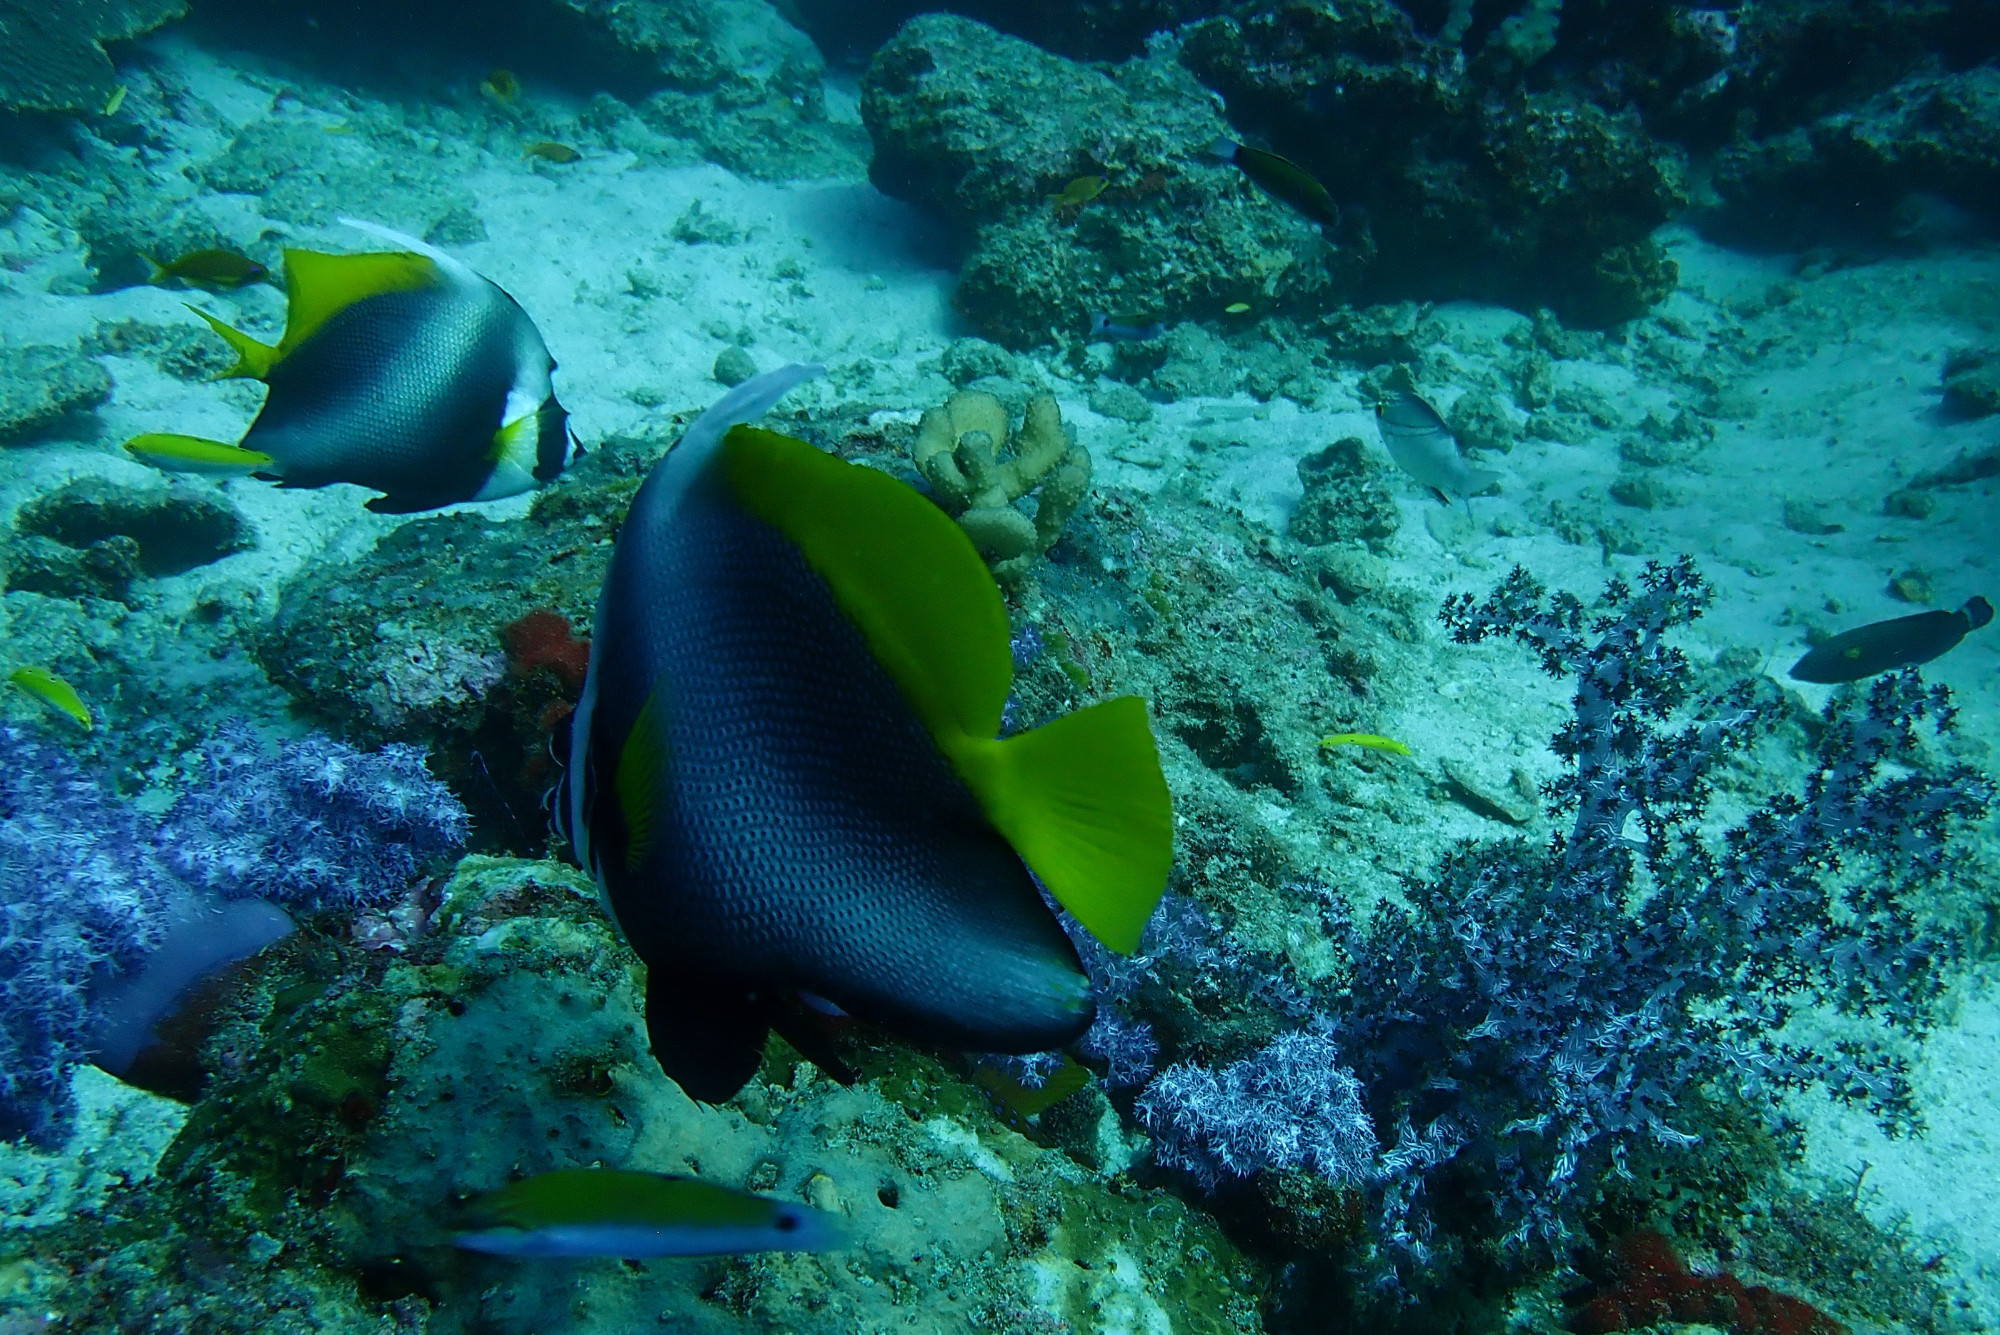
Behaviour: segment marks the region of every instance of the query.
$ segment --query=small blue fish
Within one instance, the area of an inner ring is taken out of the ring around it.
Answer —
[[[1101,312],[1091,315],[1090,333],[1093,340],[1150,341],[1164,336],[1166,329],[1164,324],[1157,321],[1142,325],[1136,325],[1114,321],[1109,315]]]
[[[822,1211],[686,1177],[635,1171],[585,1168],[544,1172],[476,1199],[468,1208],[465,1228],[454,1234],[453,1243],[464,1249],[512,1257],[613,1257],[633,1260],[672,1256],[700,1256],[772,1251],[823,1251],[843,1246],[845,1234],[841,1219]]]

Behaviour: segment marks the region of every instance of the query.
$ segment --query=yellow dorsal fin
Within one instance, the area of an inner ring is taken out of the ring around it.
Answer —
[[[385,293],[420,289],[441,281],[436,263],[424,256],[406,252],[379,252],[349,255],[336,255],[300,250],[285,250],[284,259],[288,297],[286,330],[276,346],[261,343],[198,307],[189,306],[238,352],[238,362],[220,377],[266,378],[272,366],[295,350],[339,311],[361,299]]]
[[[391,292],[417,290],[442,281],[436,262],[424,256],[402,251],[339,255],[301,250],[285,250],[284,261],[288,298],[286,331],[277,349],[278,359],[290,353],[341,310],[364,298]]]
[[[628,870],[636,870],[643,864],[652,847],[659,824],[659,810],[663,799],[667,744],[661,724],[663,711],[655,709],[659,696],[657,687],[646,699],[621,748],[614,776],[614,789],[627,834],[625,860]]]
[[[1142,700],[1109,700],[1005,741],[995,740],[1013,674],[1005,609],[993,578],[962,529],[914,490],[884,473],[843,462],[800,441],[747,426],[733,427],[716,459],[724,482],[745,508],[795,542],[1001,833],[1061,903],[1104,943],[1123,952],[1133,949],[1164,888],[1172,856],[1172,809]]]

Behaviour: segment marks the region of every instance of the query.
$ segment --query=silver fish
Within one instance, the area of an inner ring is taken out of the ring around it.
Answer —
[[[1377,405],[1378,423],[1384,444],[1395,463],[1420,484],[1447,497],[1476,495],[1500,479],[1496,471],[1471,467],[1462,456],[1458,443],[1441,415],[1422,397],[1406,389],[1389,389]]]

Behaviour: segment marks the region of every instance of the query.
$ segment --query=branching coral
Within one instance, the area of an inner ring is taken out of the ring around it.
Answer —
[[[1516,1252],[1567,1238],[1590,1184],[1623,1171],[1632,1146],[1687,1147],[1700,1133],[1688,1105],[1703,1086],[1741,1090],[1756,1107],[1809,1084],[1870,1108],[1894,1131],[1919,1125],[1904,1059],[1888,1044],[1891,1034],[1920,1035],[1930,1022],[1961,940],[1921,909],[1956,865],[1958,831],[1989,808],[1995,787],[1984,775],[1930,754],[1919,733],[1951,727],[1949,701],[1908,672],[1828,705],[1801,790],[1776,793],[1719,835],[1706,824],[1716,766],[1776,723],[1787,706],[1745,683],[1713,699],[1692,698],[1690,666],[1667,636],[1702,612],[1711,594],[1687,561],[1649,567],[1636,588],[1614,580],[1596,612],[1517,571],[1486,600],[1453,599],[1442,618],[1460,642],[1507,636],[1537,650],[1548,673],[1575,679],[1572,717],[1553,741],[1568,770],[1547,791],[1569,828],[1541,848],[1515,842],[1466,850],[1363,928],[1330,911],[1353,967],[1339,995],[1315,998],[1300,1032],[1320,1045],[1319,1060],[1302,1064],[1280,1046],[1222,1071],[1160,1076],[1139,1105],[1168,1162],[1224,1175],[1300,1163],[1303,1134],[1357,1144],[1332,1070],[1335,1053],[1351,1067],[1382,1152],[1371,1167],[1335,1156],[1331,1181],[1373,1186],[1380,1238],[1407,1261],[1427,1263],[1437,1227],[1497,1234]],[[1883,1037],[1805,1044],[1788,1024],[1813,1007],[1880,1022]],[[1441,1220],[1438,1193],[1449,1180],[1453,1217]],[[1306,1131],[1307,1109],[1332,1123]]]
[[[92,982],[136,963],[156,940],[181,889],[156,856],[147,829],[135,812],[109,796],[62,753],[12,728],[0,730],[0,1139],[26,1138],[37,1146],[52,1147],[65,1137],[73,1111],[67,1075],[87,1054],[91,1025],[89,989]]]
[[[1020,430],[1010,436],[1009,413],[995,396],[981,391],[961,391],[940,407],[924,412],[912,450],[914,463],[946,510],[954,515],[1001,580],[1019,579],[1058,539],[1088,490],[1091,463],[1088,451],[1070,438],[1053,397],[1039,396],[1029,402]],[[1032,519],[1014,504],[1032,493],[1037,501]]]
[[[368,754],[317,735],[271,747],[241,724],[200,749],[200,779],[161,822],[113,796],[62,754],[13,729],[0,730],[0,1139],[25,1137],[39,1146],[60,1145],[71,1121],[68,1075],[116,1028],[141,1037],[173,997],[143,985],[142,973],[177,925],[202,924],[201,912],[219,900],[264,899],[307,909],[384,903],[405,891],[429,858],[454,851],[466,837],[465,809],[425,769],[421,752],[405,746]],[[119,1006],[154,1008],[143,1016],[109,1012]]]
[[[465,841],[469,819],[463,805],[427,771],[421,749],[396,743],[370,754],[317,734],[269,747],[251,727],[237,724],[206,744],[198,755],[204,778],[179,799],[160,835],[161,852],[193,883],[224,898],[260,897],[306,909],[382,906],[397,897],[418,877],[426,860],[452,853]]]

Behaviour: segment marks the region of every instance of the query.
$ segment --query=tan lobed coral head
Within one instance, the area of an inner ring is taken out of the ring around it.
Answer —
[[[989,392],[966,390],[923,414],[912,450],[915,465],[947,512],[954,515],[1001,580],[1017,580],[1055,543],[1087,492],[1090,472],[1089,453],[1069,436],[1054,398],[1045,394],[1030,400],[1019,432],[1013,432],[1005,406]],[[1035,503],[1032,517],[1014,504],[1032,493]]]

